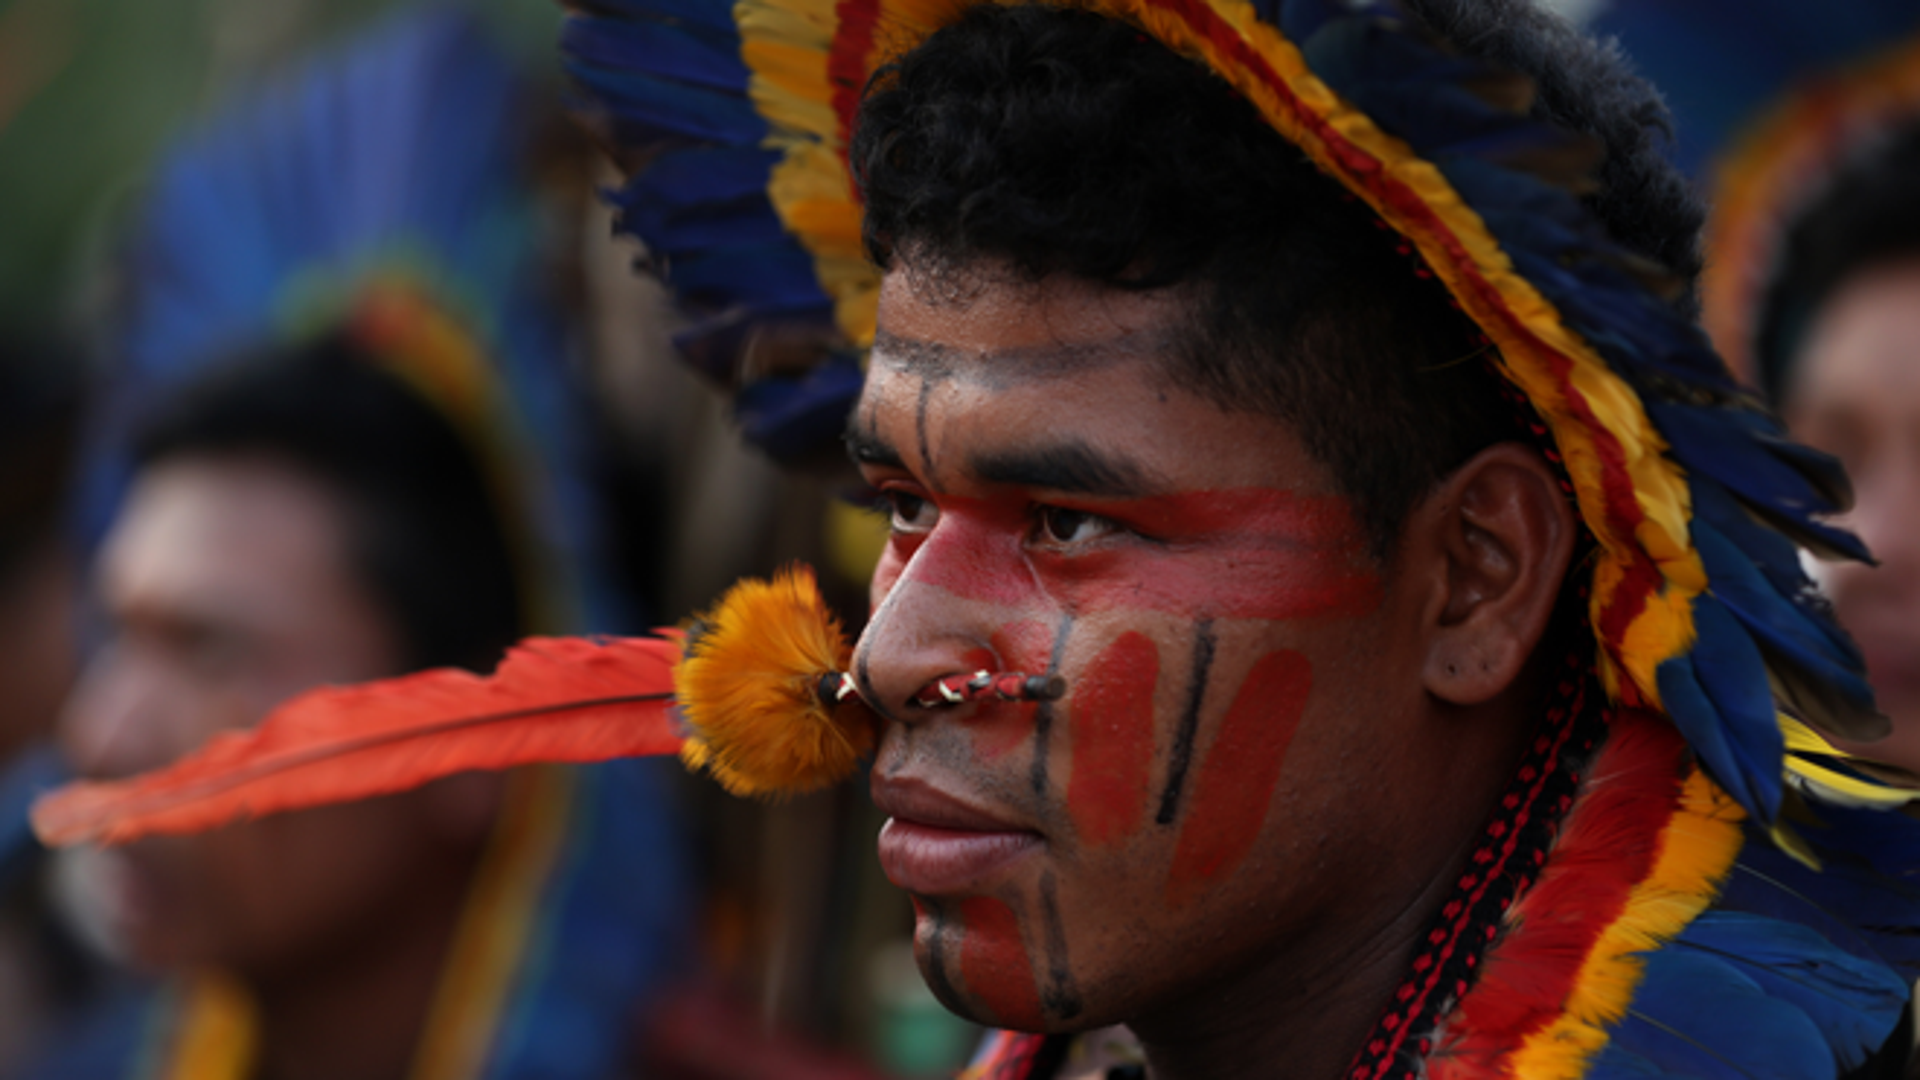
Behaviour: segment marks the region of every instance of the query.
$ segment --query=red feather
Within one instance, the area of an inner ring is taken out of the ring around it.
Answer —
[[[1580,797],[1554,845],[1544,872],[1507,915],[1505,933],[1487,954],[1476,983],[1447,1022],[1448,1032],[1430,1065],[1436,1079],[1505,1075],[1503,1063],[1526,1039],[1552,1022],[1563,1011],[1594,941],[1622,914],[1633,887],[1650,874],[1658,857],[1661,831],[1678,810],[1684,779],[1685,744],[1671,724],[1637,709],[1617,712],[1607,741],[1590,767]]]
[[[46,844],[121,843],[151,834],[195,832],[249,817],[402,791],[451,774],[540,762],[583,762],[677,753],[683,741],[671,718],[672,671],[682,652],[677,634],[672,638],[532,638],[511,649],[491,677],[444,668],[361,685],[315,690],[287,701],[253,729],[222,734],[169,767],[121,781],[72,783],[38,800],[32,814],[35,831]]]

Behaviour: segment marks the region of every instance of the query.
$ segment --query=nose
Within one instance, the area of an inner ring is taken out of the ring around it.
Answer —
[[[983,561],[1000,557],[991,541],[947,517],[902,565],[887,565],[895,556],[890,552],[876,577],[879,601],[855,647],[854,674],[861,694],[879,714],[891,721],[906,723],[926,715],[926,701],[954,702],[955,696],[935,697],[936,684],[983,671],[1002,672],[1019,658],[1001,656],[995,644],[995,631],[1019,615],[1006,602],[1019,597],[977,597],[958,594],[951,584],[966,577],[953,571],[962,566],[978,572]]]
[[[57,728],[57,743],[76,774],[91,779],[115,779],[162,766],[172,760],[165,723],[159,712],[168,696],[151,671],[121,645],[110,645],[92,658],[64,707]]]
[[[893,586],[869,620],[855,648],[854,673],[861,695],[882,716],[892,722],[908,723],[926,711],[913,700],[931,685],[946,677],[999,666],[988,642],[989,633],[967,625],[963,610],[971,605],[964,601],[956,602],[941,589],[905,576]]]

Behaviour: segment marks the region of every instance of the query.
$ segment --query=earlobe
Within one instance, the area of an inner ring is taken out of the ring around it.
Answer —
[[[1517,443],[1502,443],[1481,452],[1449,476],[1408,522],[1427,533],[1428,549],[1438,562],[1441,593],[1433,608],[1424,676],[1428,692],[1456,705],[1475,705],[1495,698],[1515,683],[1546,632],[1564,579],[1576,531],[1573,511],[1555,475],[1536,451]]]

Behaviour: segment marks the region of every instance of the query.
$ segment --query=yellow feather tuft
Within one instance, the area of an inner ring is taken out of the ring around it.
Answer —
[[[681,753],[689,768],[705,767],[726,789],[736,795],[775,796],[814,790],[844,780],[875,747],[875,716],[855,697],[828,707],[816,691],[823,676],[845,670],[852,652],[837,619],[828,610],[810,568],[796,565],[778,572],[771,581],[742,579],[704,616],[675,672],[676,697],[691,733]]]

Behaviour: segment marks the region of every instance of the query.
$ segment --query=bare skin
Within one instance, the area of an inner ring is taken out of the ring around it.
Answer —
[[[463,777],[419,792],[270,818],[193,837],[159,838],[99,854],[93,879],[104,900],[108,932],[134,964],[165,972],[214,967],[235,975],[255,997],[261,1020],[261,1057],[254,1075],[265,1080],[405,1076],[442,966],[454,923],[498,803],[496,779]],[[61,743],[77,769],[90,777],[117,777],[166,764],[222,729],[250,726],[282,699],[311,686],[396,675],[404,654],[391,619],[359,581],[349,563],[346,507],[332,490],[293,466],[266,456],[187,457],[164,461],[140,476],[101,556],[99,591],[114,636],[87,671],[61,722]]]
[[[1796,436],[1841,458],[1856,487],[1856,508],[1839,520],[1865,541],[1881,565],[1836,564],[1822,568],[1822,576],[1840,619],[1862,647],[1880,706],[1893,722],[1892,734],[1874,743],[1843,743],[1850,751],[1920,774],[1920,260],[1865,271],[1836,291],[1823,308],[1796,363],[1784,413]]]
[[[1503,444],[1478,455],[1416,509],[1391,559],[1375,562],[1333,477],[1275,420],[1225,408],[1182,389],[1169,352],[1184,314],[1180,295],[1126,293],[1059,278],[1036,285],[978,267],[957,290],[919,288],[900,270],[885,279],[874,363],[849,435],[855,458],[892,507],[895,531],[873,582],[874,616],[856,651],[856,677],[890,720],[872,773],[875,798],[893,817],[879,839],[883,868],[916,900],[916,951],[931,985],[951,1007],[980,1021],[1026,1030],[1075,1031],[1124,1022],[1141,1038],[1158,1080],[1269,1075],[1278,1061],[1298,1077],[1338,1076],[1403,975],[1415,941],[1510,772],[1538,701],[1539,646],[1575,531],[1551,473],[1530,450]],[[979,703],[928,709],[909,700],[933,679],[986,667],[1062,674],[1070,692],[1053,705]]]

